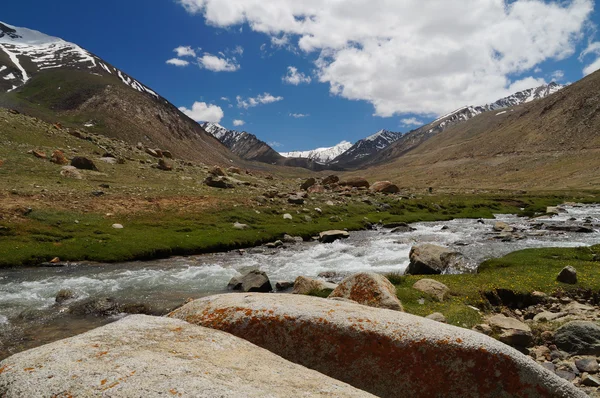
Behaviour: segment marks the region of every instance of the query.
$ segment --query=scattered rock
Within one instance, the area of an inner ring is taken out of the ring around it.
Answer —
[[[600,327],[597,323],[586,321],[574,321],[566,324],[557,329],[554,336],[554,343],[558,348],[571,354],[582,355],[600,355]]]
[[[439,313],[434,313],[429,315],[425,318],[438,322],[443,323],[447,323],[446,317],[443,314]]]
[[[237,222],[236,221],[233,225],[233,228],[236,229],[241,230],[245,230],[249,228],[250,227],[246,224],[241,223]]]
[[[575,360],[575,364],[578,370],[582,372],[592,373],[593,374],[597,373],[600,369],[598,362],[596,358],[580,358],[582,359],[577,359]]]
[[[324,193],[326,190],[324,186],[322,185],[314,185],[309,188],[308,188],[307,192],[310,193],[314,194],[315,193]]]
[[[277,240],[277,241],[267,243],[265,246],[272,249],[284,246],[284,244],[281,240]]]
[[[292,220],[293,218],[291,214],[287,213],[283,215],[283,219],[288,220]]]
[[[531,332],[531,328],[527,325],[520,321],[514,318],[511,318],[501,314],[497,314],[488,319],[488,323],[493,329],[506,330],[517,330],[527,332]]]
[[[349,238],[350,234],[346,231],[338,230],[332,230],[328,231],[320,232],[319,236],[319,240],[323,243],[331,243],[337,240]]]
[[[275,287],[277,291],[285,291],[293,288],[294,286],[294,282],[282,281],[278,281],[277,283],[276,281]]]
[[[122,229],[125,227],[121,224],[116,223],[112,225],[112,228],[117,229]]]
[[[234,184],[230,183],[227,177],[217,176],[210,176],[210,175],[205,178],[204,183],[208,186],[216,188],[225,189],[230,189],[234,188]]]
[[[210,175],[219,177],[217,176],[225,177],[226,175],[226,174],[223,170],[223,169],[217,166],[213,166],[208,172]]]
[[[581,398],[587,396],[573,385],[542,369],[534,361],[515,350],[491,338],[474,332],[404,313],[368,307],[347,302],[297,295],[224,294],[195,300],[173,312],[170,316],[200,325],[219,329],[240,337],[283,357],[381,397],[403,396],[420,398],[431,397],[535,397],[539,396]]]
[[[324,178],[321,183],[324,185],[328,185],[337,184],[340,180],[338,176],[334,175],[330,175],[330,176]]]
[[[98,171],[97,167],[96,166],[93,161],[85,157],[76,157],[71,160],[71,166],[72,166],[78,169],[87,170]]]
[[[370,188],[371,191],[376,192],[383,193],[387,193],[391,194],[398,193],[400,190],[398,186],[394,184],[389,181],[381,181],[379,182],[375,182]]]
[[[331,298],[339,297],[355,301],[360,304],[378,308],[384,308],[399,311],[403,311],[402,305],[396,294],[396,290],[394,286],[388,279],[381,275],[373,273],[358,273],[350,276],[344,279],[334,291],[330,295]]]
[[[120,312],[118,304],[115,299],[107,297],[101,297],[99,298],[91,298],[75,303],[69,308],[69,312],[75,315],[83,315],[106,316],[115,315]]]
[[[532,333],[520,330],[506,330],[499,335],[498,339],[502,342],[510,346],[515,347],[527,347],[531,345],[533,341],[533,337]]]
[[[464,266],[464,260],[461,254],[453,251],[447,248],[431,244],[424,244],[412,247],[409,256],[410,262],[405,273],[413,275],[420,275],[439,274],[451,268],[460,268]]]
[[[161,158],[158,162],[157,168],[164,171],[171,171],[173,170],[173,166],[172,163],[166,161],[165,159]]]
[[[560,369],[555,371],[555,374],[560,377],[570,382],[574,380],[575,380],[576,376],[573,372],[566,370],[562,370]]]
[[[269,292],[273,290],[269,279],[266,273],[262,271],[258,270],[253,270],[241,277],[233,277],[228,284],[228,288],[233,290],[245,292],[258,292],[265,293]]]
[[[564,312],[554,313],[548,311],[544,311],[534,316],[533,321],[536,322],[546,322],[553,321],[553,320],[561,318],[567,315],[568,314]]]
[[[145,152],[149,155],[156,158],[161,158],[162,156],[162,152],[160,153],[153,149],[147,148],[145,148]]]
[[[237,337],[217,330],[205,328],[174,319],[133,314],[122,320],[77,336],[16,354],[0,363],[0,389],[5,397],[89,397],[93,396],[146,397],[169,396],[226,397],[273,397],[281,398],[301,396],[373,397],[367,393],[319,373],[283,359],[279,356]]]
[[[57,304],[61,304],[69,300],[73,299],[77,297],[77,294],[73,291],[69,289],[61,289],[57,294],[55,297],[55,301]]]
[[[585,226],[569,225],[548,225],[547,224],[546,229],[552,231],[564,232],[579,233],[594,233],[595,231],[593,228]]]
[[[36,157],[42,159],[47,159],[47,155],[43,151],[37,150],[36,150],[29,151]]]
[[[112,157],[103,157],[99,159],[101,161],[110,164],[118,164],[118,160],[116,158]]]
[[[492,329],[489,325],[485,324],[478,324],[473,327],[473,330],[480,333],[490,336],[493,334],[493,330]]]
[[[242,169],[241,169],[238,167],[232,166],[227,169],[227,172],[231,174],[235,174],[242,175],[243,173]]]
[[[408,226],[401,226],[393,229],[390,233],[407,233],[411,232],[416,231],[416,229],[407,225]]]
[[[500,221],[495,223],[493,229],[498,232],[513,232],[514,229],[506,223]]]
[[[308,294],[313,291],[320,291],[328,289],[333,290],[338,287],[338,285],[331,283],[323,281],[302,276],[298,276],[293,285],[293,289],[292,294],[297,294],[304,295]]]
[[[52,163],[54,163],[58,165],[68,165],[69,161],[68,160],[62,151],[58,150],[55,150],[52,154],[50,159]]]
[[[171,152],[167,150],[162,150],[162,154],[165,158],[172,159],[173,159],[173,156]]]
[[[284,234],[284,236],[282,240],[285,243],[294,244],[299,243],[303,243],[303,238],[299,236],[293,236],[286,234]]]
[[[83,176],[80,171],[76,168],[72,166],[63,166],[60,173],[63,177],[67,178],[78,179],[83,179]]]
[[[370,186],[369,182],[364,178],[362,177],[352,177],[340,183],[338,183],[342,186],[346,186],[359,188],[363,188],[363,187],[368,189]]]
[[[557,277],[557,281],[562,283],[569,284],[577,284],[577,272],[575,268],[571,266],[566,266],[568,267],[563,268]]]
[[[308,190],[308,189],[316,184],[316,179],[311,177],[312,178],[308,178],[303,184],[302,183],[300,188],[303,190]]]
[[[413,288],[417,290],[425,293],[435,297],[439,302],[444,301],[445,297],[449,292],[449,288],[444,284],[440,282],[430,279],[421,279],[414,284]]]
[[[302,205],[304,204],[304,199],[298,196],[294,195],[293,195],[289,197],[287,201],[291,204]]]
[[[581,383],[585,386],[594,387],[600,387],[600,379],[594,376],[588,375],[584,375],[581,379]]]

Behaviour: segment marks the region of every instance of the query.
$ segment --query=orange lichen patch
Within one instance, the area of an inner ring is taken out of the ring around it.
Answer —
[[[457,337],[456,341],[459,345],[460,344],[464,341],[462,339],[458,338]]]
[[[173,329],[172,330],[172,331],[178,333],[182,331],[183,329],[182,327],[178,327]]]
[[[31,367],[26,368],[22,369],[27,372],[31,372],[35,371],[35,368]]]
[[[173,395],[182,396],[181,392],[180,394],[176,389],[172,389],[168,391]]]
[[[102,379],[104,380],[101,380],[100,384],[103,386],[104,385],[107,383],[107,379]]]
[[[107,354],[108,354],[109,351],[103,351],[98,353],[97,352],[96,357],[101,357]]]
[[[7,365],[3,365],[5,366],[0,367],[0,375],[9,370],[11,368]]]
[[[95,344],[91,346],[94,348],[98,348],[101,346],[99,344]]]
[[[135,375],[136,371],[132,371],[130,374],[130,376],[131,376]]]

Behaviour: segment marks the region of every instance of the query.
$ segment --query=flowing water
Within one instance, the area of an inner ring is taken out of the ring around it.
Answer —
[[[526,248],[587,246],[600,243],[600,233],[568,233],[547,231],[536,227],[540,222],[581,224],[590,223],[600,231],[600,206],[565,207],[566,212],[545,220],[532,220],[509,215],[499,215],[496,219],[483,221],[462,219],[444,222],[413,223],[414,232],[392,234],[388,228],[375,231],[354,232],[349,239],[328,244],[304,243],[277,249],[252,248],[243,254],[237,252],[174,258],[152,261],[115,264],[73,264],[56,268],[24,268],[0,270],[0,358],[25,349],[79,333],[112,321],[123,315],[104,317],[70,314],[67,306],[58,306],[55,302],[56,293],[62,289],[70,289],[78,295],[74,304],[96,297],[110,297],[121,303],[145,303],[146,311],[161,314],[181,304],[187,299],[225,292],[228,281],[233,277],[253,268],[259,268],[267,273],[272,281],[292,281],[299,275],[314,277],[326,272],[330,279],[361,271],[369,271],[381,273],[403,272],[409,263],[408,255],[411,247],[419,243],[432,243],[450,247],[464,254],[473,270],[485,259],[497,257]],[[503,221],[516,228],[519,238],[503,242],[492,229],[496,221]]]

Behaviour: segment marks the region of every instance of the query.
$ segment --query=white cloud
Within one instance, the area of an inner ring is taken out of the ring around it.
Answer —
[[[245,121],[241,120],[236,120],[238,119],[234,120],[233,121],[233,125],[237,127],[237,126],[241,126],[245,125]]]
[[[196,57],[196,53],[194,49],[190,46],[180,46],[176,48],[175,47],[174,52],[176,52],[178,57],[186,57],[184,56]]]
[[[411,126],[421,126],[424,124],[416,118],[414,117],[410,117],[412,118],[405,118],[400,121],[402,125],[406,127]]]
[[[178,109],[192,119],[198,122],[210,122],[219,123],[224,116],[223,110],[218,106],[210,104],[206,104],[205,102],[195,102],[190,110],[185,107],[181,107]]]
[[[564,76],[564,71],[560,70],[553,71],[550,75],[551,80],[557,82],[563,80]]]
[[[302,0],[178,0],[189,12],[201,14],[209,25],[225,28],[247,23],[251,29],[279,40],[287,36],[290,42],[306,53],[314,52],[319,56],[316,62],[318,81],[329,84],[331,93],[353,100],[364,100],[373,104],[377,116],[390,116],[397,114],[441,114],[466,104],[486,103],[510,94],[510,86],[525,82],[539,64],[545,61],[570,57],[581,39],[594,7],[594,0],[427,0]],[[525,76],[520,81],[512,81],[514,75]],[[590,64],[585,70],[594,69]]]
[[[309,114],[295,113],[290,113],[289,116],[295,118],[303,118],[311,116]]]
[[[233,72],[239,70],[240,66],[237,62],[235,58],[229,58],[216,56],[206,52],[203,56],[198,58],[199,66],[205,69],[216,72]]]
[[[236,97],[237,105],[240,108],[249,109],[247,108],[255,107],[262,104],[267,104],[277,102],[283,100],[284,98],[280,96],[276,97],[268,93],[265,93],[253,98],[251,97],[244,99],[243,97],[239,96]]]
[[[231,51],[232,54],[241,56],[242,54],[243,56],[244,51],[243,47],[238,45],[239,46],[236,46],[234,50]]]
[[[274,148],[279,147],[283,147],[283,144],[279,142],[275,141],[272,141],[267,143],[270,147]]]
[[[220,99],[223,101],[229,102],[231,100],[227,97],[221,97]]]
[[[166,63],[169,64],[181,67],[184,67],[189,65],[189,62],[186,60],[184,60],[176,58],[173,58],[168,60],[167,59]]]
[[[297,68],[292,66],[288,66],[287,73],[282,79],[285,83],[295,85],[299,85],[303,83],[309,84],[312,80],[310,76],[306,76],[304,73],[298,72]]]
[[[579,59],[582,63],[586,56],[591,54],[596,56],[596,60],[589,64],[584,67],[583,71],[584,77],[600,69],[600,42],[591,42],[584,51],[580,54]]]

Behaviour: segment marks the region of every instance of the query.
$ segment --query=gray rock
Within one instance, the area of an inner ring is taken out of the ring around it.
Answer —
[[[555,343],[558,348],[571,354],[582,355],[600,355],[600,327],[597,323],[585,321],[574,321],[566,324],[557,329],[554,337]]]
[[[71,166],[72,166],[78,169],[87,170],[98,171],[97,167],[96,166],[93,161],[87,158],[83,157],[76,157],[71,160]]]
[[[532,333],[520,330],[507,330],[499,335],[498,339],[502,342],[510,346],[523,348],[531,345],[533,341],[533,337]]]
[[[204,183],[208,186],[216,188],[225,189],[230,189],[234,188],[234,184],[230,183],[227,177],[208,175],[204,181]]]
[[[247,292],[259,292],[264,293],[269,292],[273,290],[269,279],[266,273],[262,271],[258,270],[253,270],[241,277],[233,277],[228,284],[228,288],[238,291]]]
[[[584,226],[562,225],[548,225],[545,229],[552,231],[566,232],[577,233],[594,233],[595,231],[593,228]]]
[[[391,233],[407,233],[411,232],[416,231],[416,229],[412,227],[408,226],[399,226],[401,227],[397,227],[392,230]]]
[[[223,397],[274,397],[283,398],[300,396],[321,397],[372,397],[372,395],[314,371],[288,361],[264,349],[224,332],[197,326],[175,319],[136,315],[80,335],[13,355],[0,363],[0,396],[8,398],[51,397],[164,397],[179,396],[204,398]]]
[[[594,387],[600,387],[600,379],[596,377],[589,375],[584,375],[581,380],[581,384],[585,386]]]
[[[101,297],[99,298],[91,298],[75,303],[69,308],[69,312],[76,315],[85,315],[106,316],[118,314],[120,312],[119,305],[115,299],[107,297]]]
[[[433,320],[437,322],[443,323],[447,323],[446,317],[443,314],[439,313],[434,313],[427,316],[425,317],[428,319]]]
[[[313,291],[320,291],[328,289],[333,290],[339,285],[315,279],[302,276],[298,276],[293,284],[293,289],[292,294],[299,294],[304,295],[308,294]]]
[[[284,246],[284,243],[280,240],[278,240],[274,242],[270,242],[264,245],[268,248],[272,248],[271,249],[280,247]]]
[[[282,281],[278,281],[277,283],[276,281],[275,287],[277,291],[285,291],[293,288],[294,286],[294,282]]]
[[[444,284],[440,282],[430,279],[421,279],[414,284],[413,288],[417,290],[433,296],[440,302],[444,300],[449,292],[449,288]]]
[[[246,224],[241,223],[237,222],[236,221],[233,225],[233,227],[234,229],[243,230],[249,229],[249,226]]]
[[[575,380],[576,376],[574,373],[567,370],[556,370],[555,372],[557,376],[558,376],[570,382],[574,380]]]
[[[319,236],[319,240],[323,243],[331,243],[337,240],[349,238],[349,234],[347,231],[337,230],[332,230],[328,231],[320,232]]]
[[[579,359],[575,360],[575,365],[579,371],[584,372],[591,373],[593,374],[598,373],[599,369],[599,365],[596,359],[597,358],[581,358],[583,359]]]
[[[283,219],[288,220],[292,220],[293,218],[291,214],[287,213],[283,215]]]
[[[520,321],[514,318],[507,317],[501,314],[496,315],[488,319],[488,322],[493,329],[498,329],[503,331],[508,330],[517,330],[525,332],[531,332],[531,328],[527,325]]]
[[[569,315],[568,314],[564,312],[554,313],[546,311],[544,311],[534,316],[533,321],[536,322],[547,322],[564,317],[564,316]]]
[[[305,190],[309,190],[308,189],[316,184],[316,179],[311,177],[312,178],[308,178],[301,186],[301,189]]]
[[[293,195],[288,198],[288,203],[299,205],[305,204],[304,203],[304,199],[298,196],[294,195]]]
[[[204,326],[217,328],[247,340],[280,356],[381,397],[473,397],[488,398],[529,397],[582,398],[587,395],[568,382],[540,367],[535,361],[504,344],[482,334],[404,313],[333,300],[282,294],[246,294],[242,295],[222,294],[193,301],[173,312],[170,316]]]
[[[61,289],[57,294],[55,297],[55,301],[57,304],[61,304],[69,300],[73,299],[77,297],[76,293],[70,289]]]
[[[464,265],[464,259],[460,253],[451,250],[447,248],[431,244],[421,244],[423,245],[413,246],[409,254],[410,262],[405,274],[418,275],[423,275],[440,274],[445,271],[452,268],[462,268]]]
[[[392,283],[382,275],[373,273],[358,273],[350,276],[344,279],[330,295],[331,298],[339,297],[348,299],[364,305],[379,308],[384,308],[399,311],[403,311],[402,305],[396,294],[396,289]]]
[[[569,284],[577,284],[577,272],[575,268],[571,266],[566,266],[568,267],[563,268],[557,277],[557,281],[562,283]]]
[[[555,365],[551,362],[545,362],[540,365],[549,371],[554,373],[556,369]]]

